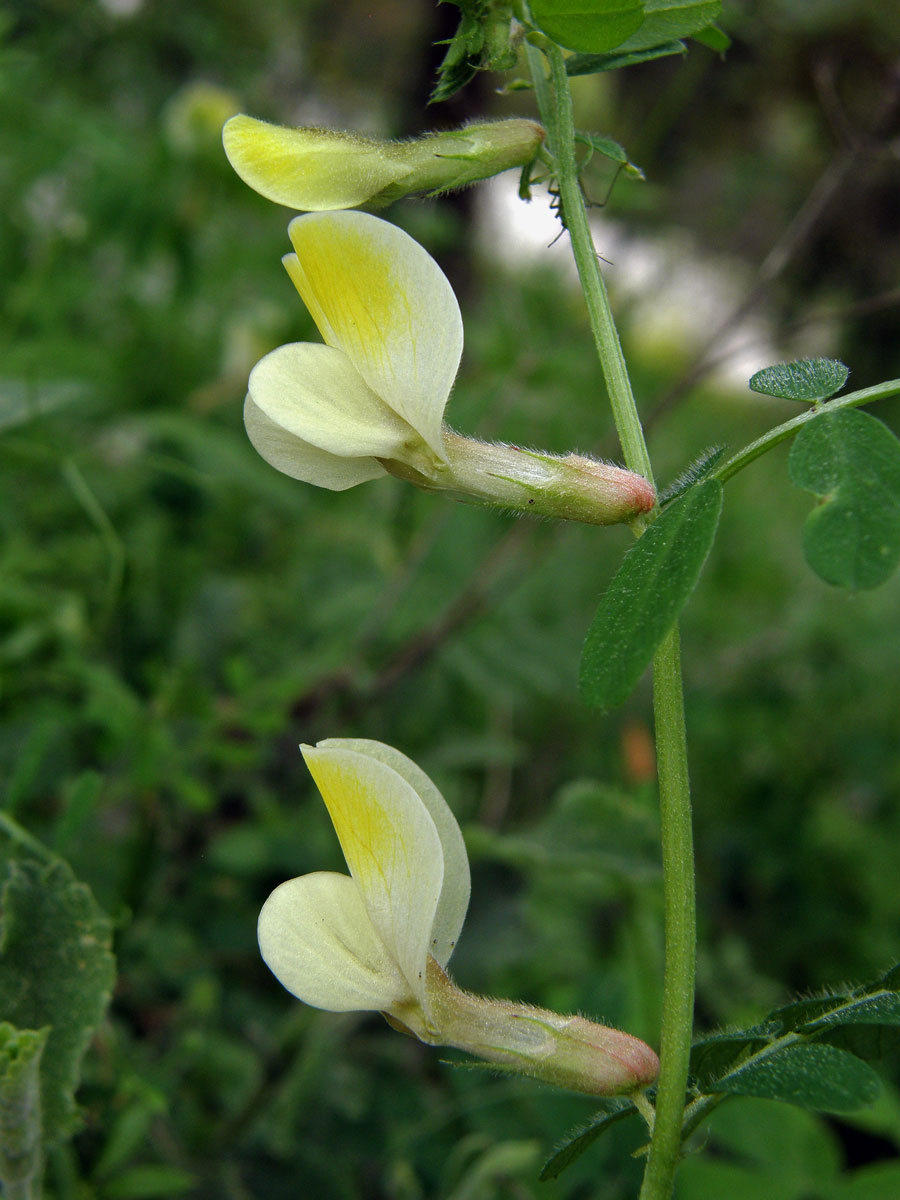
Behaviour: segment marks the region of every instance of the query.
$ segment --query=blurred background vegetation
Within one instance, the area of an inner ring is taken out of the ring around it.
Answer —
[[[71,863],[116,922],[119,980],[111,1012],[85,1063],[83,1132],[49,1158],[51,1197],[443,1197],[629,1197],[636,1193],[638,1129],[621,1124],[558,1183],[537,1184],[536,1171],[556,1137],[594,1111],[590,1100],[450,1066],[371,1016],[319,1014],[288,997],[258,959],[254,920],[269,889],[289,876],[342,865],[335,837],[295,747],[328,736],[367,736],[396,744],[432,774],[463,823],[474,866],[473,905],[453,967],[463,986],[593,1015],[657,1040],[661,959],[654,783],[647,680],[622,710],[599,720],[580,706],[575,687],[581,642],[598,596],[629,542],[626,532],[525,523],[431,498],[389,479],[336,496],[287,480],[258,459],[242,432],[241,407],[248,370],[271,347],[315,334],[279,263],[289,214],[248,191],[226,166],[218,131],[230,112],[403,136],[481,115],[531,114],[528,91],[498,91],[517,77],[481,76],[454,100],[426,109],[435,66],[458,13],[451,5],[363,0],[4,0],[0,5],[0,528],[0,774],[5,809]],[[803,565],[799,533],[810,499],[791,490],[779,451],[729,484],[721,533],[684,624],[684,648],[696,811],[701,939],[698,1025],[753,1020],[792,990],[875,975],[900,949],[900,581],[857,596],[827,589]],[[649,181],[617,181],[605,213],[672,263],[708,262],[764,326],[775,357],[824,353],[844,358],[861,387],[898,372],[900,20],[882,0],[726,0],[724,23],[735,39],[726,63],[708,50],[574,83],[580,124],[622,141]],[[448,416],[461,430],[555,450],[616,451],[580,299],[554,255],[499,263],[478,250],[478,191],[445,202],[403,203],[389,215],[427,244],[459,288],[468,346]],[[876,1109],[840,1123],[744,1100],[721,1110],[704,1158],[687,1163],[678,1196],[867,1200],[900,1145],[900,1104],[889,1085]],[[620,288],[623,334],[663,482],[709,443],[740,444],[793,411],[707,375],[689,293],[651,333],[635,294]],[[600,167],[588,187],[603,198],[611,180]],[[896,405],[877,412],[897,428]]]

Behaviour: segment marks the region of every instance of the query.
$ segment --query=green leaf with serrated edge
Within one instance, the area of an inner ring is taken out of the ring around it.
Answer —
[[[725,54],[732,44],[732,40],[729,35],[716,24],[710,24],[709,26],[691,35],[692,40],[704,45],[719,54]]]
[[[68,1135],[74,1126],[75,1109],[74,1094],[79,1079],[81,1059],[107,1005],[115,978],[111,923],[97,905],[88,887],[76,880],[69,866],[60,860],[47,866],[28,861],[13,861],[0,901],[3,917],[0,939],[0,1013],[19,1028],[51,1028],[41,1065],[42,1098],[45,1145]]]
[[[727,446],[710,446],[701,452],[677,477],[660,492],[658,502],[661,507],[665,507],[712,472],[727,452]]]
[[[630,161],[626,152],[622,146],[612,138],[585,132],[577,132],[575,136],[576,141],[603,155],[613,161],[622,165],[632,174],[643,180],[645,177],[642,169]]]
[[[770,1053],[758,1056],[710,1085],[709,1090],[718,1094],[744,1095],[783,1101],[811,1110],[838,1113],[851,1111],[872,1101],[881,1089],[879,1078],[869,1065],[854,1055],[830,1045],[810,1042],[789,1045],[775,1049]]]
[[[544,33],[561,46],[571,50],[601,53],[615,49],[638,30],[644,22],[645,0],[531,0],[530,9],[533,20]],[[660,37],[657,41],[668,40]]]
[[[856,590],[874,588],[887,580],[900,560],[900,442],[884,424],[867,413],[848,408],[823,412],[798,430],[789,455],[789,475],[794,484],[823,498],[823,503],[812,511],[803,528],[803,546],[808,565],[827,583]]]
[[[672,626],[694,588],[716,533],[722,502],[722,487],[718,480],[705,480],[665,509],[628,552],[603,597],[585,642],[581,665],[580,686],[584,700],[593,707],[610,708],[624,701],[649,663],[657,647]]]
[[[550,1157],[543,1166],[539,1175],[539,1180],[544,1181],[556,1178],[575,1161],[612,1125],[638,1111],[631,1101],[621,1100],[610,1100],[587,1124],[579,1126],[565,1135]]]
[[[776,364],[756,372],[749,381],[749,390],[779,398],[814,403],[827,399],[843,388],[849,376],[849,369],[837,360],[818,358]]]
[[[712,24],[721,13],[721,0],[645,0],[645,20],[638,30],[615,48],[622,54],[636,52],[697,34]]]
[[[566,60],[566,72],[571,77],[591,74],[620,69],[668,56],[687,53],[687,48],[683,42],[675,41],[634,53],[622,54],[615,52],[607,54],[572,54]]]
[[[30,1184],[40,1179],[42,1131],[40,1092],[40,1065],[49,1030],[21,1030],[8,1023],[0,1023],[0,1184],[7,1195],[32,1195]]]

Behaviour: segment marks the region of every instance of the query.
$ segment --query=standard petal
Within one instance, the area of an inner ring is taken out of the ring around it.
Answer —
[[[384,189],[409,174],[409,168],[387,158],[377,143],[324,129],[281,127],[240,114],[225,123],[223,134],[225,152],[233,168],[243,181],[269,200],[296,209],[311,211],[351,208],[366,203]]]
[[[297,255],[285,258],[285,265],[327,344],[343,349],[368,385],[414,428],[439,456],[443,456],[441,429],[444,408],[459,366],[463,341],[461,314],[450,284],[436,263],[419,244],[397,227],[363,212],[318,213],[293,219],[288,229]]]
[[[244,408],[244,422],[249,439],[259,454],[276,469],[296,479],[331,490],[340,491],[386,474],[385,470],[375,459],[366,457],[352,458],[338,456],[313,446],[283,429],[263,413],[248,394]]]
[[[264,904],[257,924],[261,956],[285,988],[307,1004],[330,1011],[386,1010],[399,1001],[410,999],[410,990],[369,919],[359,888],[350,877],[338,873],[317,872],[290,880],[275,889]]]
[[[255,405],[278,426],[318,448],[343,457],[397,457],[406,443],[419,441],[416,432],[369,388],[344,353],[325,344],[293,343],[279,347],[260,360],[250,373],[248,391]]]
[[[384,743],[367,739],[338,739],[319,741],[317,749],[344,749],[368,756],[392,768],[414,789],[433,819],[441,844],[444,868],[442,888],[431,934],[430,954],[444,967],[450,958],[463,925],[470,897],[471,882],[468,858],[463,838],[454,814],[439,790],[420,767],[400,751]]]
[[[369,756],[350,750],[302,746],[303,756],[328,808],[350,871],[362,895],[369,917],[420,1002],[424,1002],[425,972],[435,914],[443,883],[443,855],[435,823],[414,789],[395,770]]]

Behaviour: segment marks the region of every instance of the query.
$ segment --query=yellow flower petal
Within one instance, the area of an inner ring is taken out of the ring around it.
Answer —
[[[426,963],[444,874],[441,844],[434,822],[413,788],[392,768],[368,756],[344,749],[303,746],[302,752],[331,816],[348,865],[363,898],[370,920],[419,1001],[424,1004]]]
[[[288,229],[297,255],[285,258],[286,267],[327,344],[343,351],[371,389],[416,430],[437,455],[444,457],[441,430],[443,412],[459,365],[463,341],[461,312],[449,282],[427,252],[399,228],[370,215],[358,212],[315,213],[294,219]]]
[[[225,152],[233,168],[243,181],[269,200],[298,210],[315,211],[351,208],[365,203],[388,186],[398,182],[411,172],[409,168],[388,158],[377,143],[351,135],[322,129],[281,127],[240,114],[225,123],[223,134]]]
[[[370,921],[359,888],[349,876],[327,872],[318,872],[287,881],[274,890],[259,913],[258,934],[261,956],[285,988],[306,1003],[329,1011],[386,1010],[397,1002],[411,1000],[410,989]]]
[[[264,357],[251,371],[247,388],[254,404],[272,421],[286,431],[318,448],[343,457],[397,457],[407,442],[420,443],[417,433],[371,390],[342,351],[322,344],[294,343],[279,347]]]
[[[464,922],[470,897],[471,883],[468,859],[463,838],[454,814],[436,786],[419,766],[394,747],[369,739],[337,739],[319,741],[317,749],[347,749],[374,759],[393,769],[413,788],[433,820],[440,840],[443,857],[443,884],[432,928],[429,952],[442,966],[446,965],[454,949]]]
[[[386,474],[385,470],[375,459],[367,457],[356,458],[340,457],[315,447],[286,431],[263,413],[248,394],[244,408],[244,422],[248,436],[255,449],[271,466],[293,478],[331,490],[340,491]]]

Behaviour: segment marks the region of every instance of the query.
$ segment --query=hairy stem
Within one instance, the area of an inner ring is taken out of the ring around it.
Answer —
[[[794,435],[799,428],[824,412],[846,407],[855,407],[900,394],[900,379],[895,379],[830,400],[824,405],[810,408],[791,420],[773,428],[732,456],[710,474],[714,477],[725,482],[781,442]]]
[[[649,1155],[640,1200],[666,1200],[671,1195],[681,1148],[683,1114],[693,1025],[695,953],[695,896],[692,821],[678,628],[674,626],[661,644],[654,658],[654,708],[659,782],[666,948],[660,1052],[661,1067]]]
[[[542,120],[547,130],[550,150],[556,161],[561,220],[568,231],[593,334],[608,390],[612,410],[626,465],[652,482],[652,469],[621,346],[592,238],[578,175],[573,108],[563,56],[555,45],[549,42],[544,51],[550,66],[550,89],[547,84],[542,55],[530,44],[528,52]]]
[[[641,1200],[667,1200],[672,1194],[679,1155],[692,1031],[696,940],[692,826],[678,631],[675,625],[662,642],[654,658],[654,714],[659,774],[666,958],[664,982],[659,1086]],[[541,42],[550,70],[549,85],[541,55],[532,44],[527,48],[541,116],[548,133],[549,149],[555,160],[561,219],[568,232],[627,467],[653,481],[649,456],[590,229],[578,175],[572,103],[563,55],[554,43]]]

